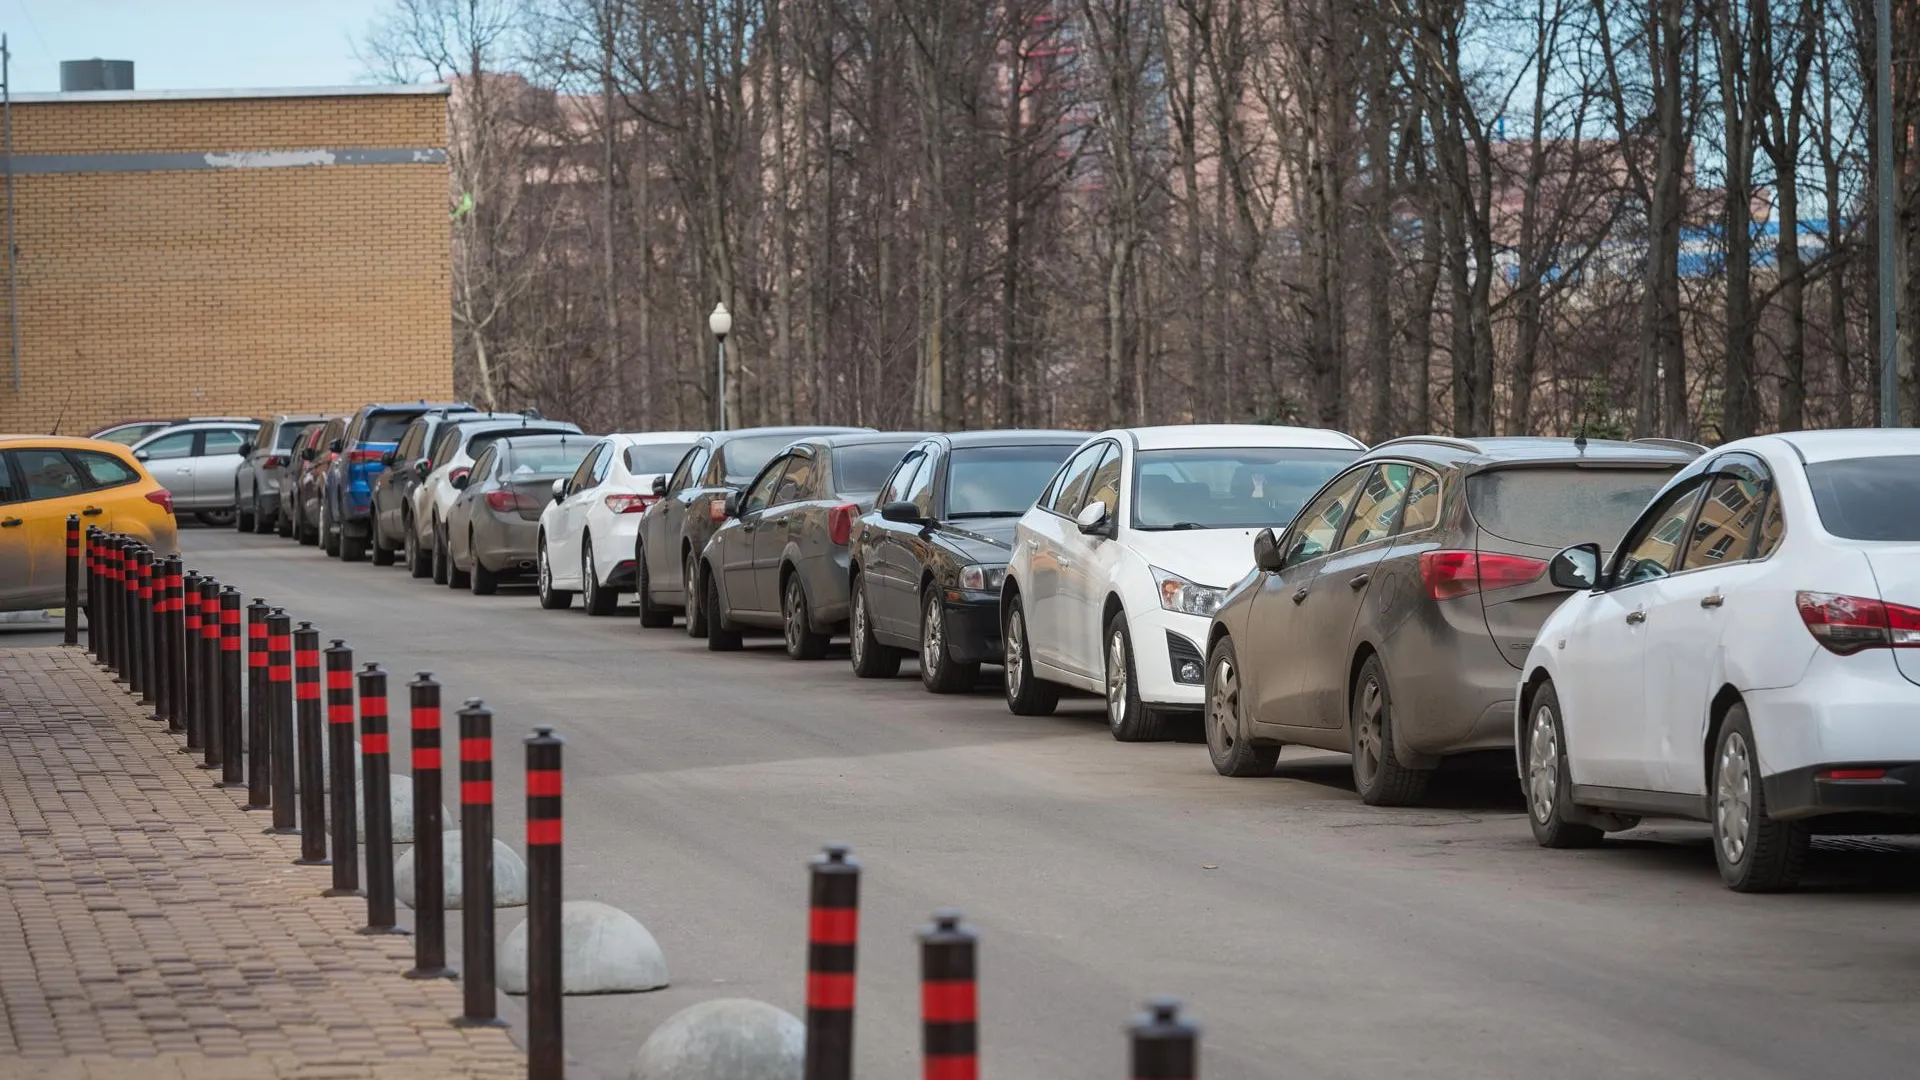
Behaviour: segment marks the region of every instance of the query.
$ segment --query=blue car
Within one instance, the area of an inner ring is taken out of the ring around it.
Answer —
[[[328,449],[333,453],[323,480],[319,537],[324,551],[350,562],[366,559],[372,540],[371,498],[375,481],[386,467],[384,459],[413,419],[430,411],[461,412],[474,410],[468,403],[434,403],[367,404],[354,413],[342,436]]]

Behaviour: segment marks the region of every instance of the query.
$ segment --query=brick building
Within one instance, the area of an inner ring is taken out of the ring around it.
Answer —
[[[263,415],[285,411],[345,411],[369,400],[447,399],[452,391],[446,88],[408,86],[276,91],[106,91],[17,95],[11,107],[19,345],[16,370],[7,323],[5,267],[0,262],[0,431],[85,432],[123,418],[180,415]]]

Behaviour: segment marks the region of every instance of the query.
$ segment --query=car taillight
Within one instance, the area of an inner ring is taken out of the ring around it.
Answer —
[[[285,468],[288,464],[288,458],[276,455],[271,455],[264,459],[263,467],[271,469],[274,468]]]
[[[849,542],[852,523],[859,514],[859,507],[854,504],[843,504],[832,508],[828,514],[829,539],[835,546],[844,546]]]
[[[486,493],[486,502],[491,509],[500,513],[514,512],[521,508],[522,500],[518,493],[510,489],[497,489]]]
[[[175,513],[171,492],[163,488],[146,493],[146,499],[162,508],[164,512],[171,514]]]
[[[349,452],[348,458],[351,463],[359,464],[378,463],[384,459],[384,451],[368,449],[356,449]]]
[[[724,522],[726,518],[724,502],[721,498],[715,497],[709,500],[709,517],[712,522]]]
[[[467,468],[463,467],[451,470],[448,475],[448,482],[451,484],[456,483],[462,479],[468,477],[471,471]]]
[[[626,493],[614,493],[606,496],[604,500],[606,506],[615,514],[641,513],[656,500],[657,496]]]
[[[1443,550],[1423,553],[1420,557],[1420,572],[1429,597],[1436,600],[1450,599],[1525,584],[1541,577],[1548,569],[1545,561],[1519,556]]]
[[[1803,623],[1820,644],[1835,654],[1846,655],[1873,648],[1920,648],[1920,609],[1885,603],[1877,599],[1820,592],[1801,591],[1796,594],[1796,605]]]

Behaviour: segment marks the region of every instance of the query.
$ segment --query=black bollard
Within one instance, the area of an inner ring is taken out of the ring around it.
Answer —
[[[133,579],[131,615],[132,649],[129,689],[139,693],[139,702],[144,705],[155,704],[151,682],[151,650],[150,643],[152,588],[151,568],[154,556],[153,550],[143,545],[133,551],[132,571]]]
[[[111,578],[109,589],[113,636],[111,667],[116,676],[116,681],[124,681],[127,650],[127,623],[126,574],[129,545],[126,537],[115,534],[111,549]]]
[[[324,653],[327,732],[329,742],[332,887],[323,894],[329,896],[359,895],[357,826],[355,804],[353,655],[342,639],[334,639]]]
[[[79,515],[71,514],[66,518],[65,541],[65,603],[63,613],[63,645],[74,646],[79,643],[81,545]]]
[[[151,720],[162,721],[159,671],[161,651],[157,628],[160,617],[157,609],[164,596],[163,559],[154,549],[143,547],[138,558],[141,578],[139,610],[140,616],[140,662],[142,703],[152,707]]]
[[[1146,1012],[1137,1016],[1129,1026],[1131,1041],[1131,1076],[1136,1080],[1194,1080],[1197,1076],[1197,1050],[1198,1026],[1180,1017],[1180,1001],[1170,997],[1154,997],[1145,1004]]]
[[[167,632],[170,619],[169,582],[173,556],[154,556],[151,568],[151,602],[148,606],[148,625],[150,665],[148,675],[154,707],[151,719],[157,722],[168,722],[172,677],[168,662]]]
[[[98,659],[100,646],[100,636],[98,632],[98,610],[96,606],[98,595],[98,534],[96,526],[88,526],[84,532],[83,564],[85,593],[84,597],[86,620],[86,651]]]
[[[441,686],[424,670],[409,685],[411,741],[411,773],[415,819],[415,842],[412,853],[415,885],[416,935],[415,966],[404,977],[418,979],[456,977],[457,973],[446,965],[446,928],[444,898],[442,795],[442,719]]]
[[[309,622],[301,622],[293,634],[298,769],[301,854],[295,865],[327,865],[325,778],[322,760],[324,732],[320,704],[320,670],[319,633]]]
[[[463,891],[463,1015],[454,1021],[457,1026],[505,1026],[496,1013],[495,970],[495,920],[493,874],[492,716],[479,699],[469,699],[459,711],[461,824]]]
[[[860,867],[845,845],[829,844],[810,863],[810,908],[806,1002],[805,1080],[851,1080],[852,1068]]]
[[[185,750],[189,752],[202,750],[204,732],[200,722],[200,699],[205,690],[199,683],[201,636],[200,588],[201,576],[196,570],[187,570],[183,577],[183,607],[181,661],[183,721],[186,737]]]
[[[264,832],[285,835],[296,833],[296,764],[291,619],[282,609],[274,608],[267,616],[267,634],[269,660],[267,682],[268,750],[271,786],[272,825]]]
[[[564,1063],[562,957],[562,740],[549,726],[539,726],[523,740],[526,748],[526,806],[528,886],[528,1080],[564,1080]]]
[[[366,855],[367,924],[360,932],[364,934],[405,933],[397,927],[394,870],[387,674],[370,660],[358,676]]]
[[[103,628],[106,634],[105,649],[100,658],[102,665],[110,672],[117,674],[119,643],[119,616],[121,604],[118,566],[120,539],[117,534],[107,533],[102,536],[101,563],[102,586],[100,602]]]
[[[976,970],[977,933],[962,922],[962,913],[948,908],[934,912],[934,922],[920,930],[922,986],[923,1042],[923,1080],[978,1080],[978,1018]]]
[[[138,607],[138,543],[131,538],[124,538],[121,553],[121,600],[119,614],[121,630],[120,676],[130,691],[137,690],[136,679]]]
[[[266,620],[270,609],[263,599],[257,597],[246,607],[246,718],[247,734],[246,739],[248,799],[243,810],[263,810],[271,808],[270,742],[267,708],[268,640]]]
[[[245,786],[242,711],[243,662],[241,628],[241,594],[236,588],[227,585],[219,594],[220,623],[217,660],[220,710],[219,725],[222,735],[221,787],[236,788]]]
[[[162,621],[162,665],[164,669],[164,705],[169,731],[178,733],[185,731],[185,687],[183,642],[184,636],[184,579],[182,557],[175,555],[167,558],[165,565],[165,586],[164,601],[166,608]]]
[[[221,621],[220,583],[211,576],[203,576],[200,583],[200,612],[201,642],[197,680],[202,689],[200,722],[202,726],[203,769],[220,769],[225,755],[223,717],[224,703],[219,671]]]

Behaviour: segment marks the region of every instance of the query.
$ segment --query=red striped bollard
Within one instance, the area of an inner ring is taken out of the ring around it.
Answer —
[[[493,876],[492,713],[477,699],[468,699],[458,713],[460,752],[461,838],[462,847],[463,1015],[454,1021],[457,1026],[506,1026],[497,1016],[495,969],[495,918]]]
[[[129,688],[138,692],[140,704],[149,706],[157,704],[152,685],[151,610],[153,598],[152,571],[154,551],[143,545],[134,550],[132,568],[133,576],[132,634],[134,645],[131,668],[132,678]]]
[[[86,651],[98,659],[100,647],[98,608],[98,529],[94,526],[88,526],[84,532],[83,566],[85,595],[84,599],[86,619]]]
[[[225,751],[222,719],[224,706],[218,665],[220,650],[221,619],[220,584],[213,576],[202,576],[199,600],[201,639],[197,680],[201,688],[201,714],[203,757],[201,769],[221,768]]]
[[[272,824],[265,832],[287,836],[296,832],[296,743],[293,698],[293,664],[291,619],[282,609],[274,608],[267,616],[268,667],[267,676],[268,755],[271,781]]]
[[[845,845],[831,844],[811,860],[809,937],[806,1012],[805,1080],[851,1080],[852,1066],[860,865]]]
[[[357,828],[355,802],[357,786],[354,774],[354,720],[353,653],[341,639],[333,639],[324,654],[326,709],[329,748],[332,885],[323,896],[359,895]]]
[[[137,558],[138,542],[129,537],[124,539],[120,551],[120,606],[117,614],[120,621],[120,677],[130,691],[136,690],[138,641],[137,634],[138,579]]]
[[[323,767],[323,722],[320,704],[321,675],[318,630],[303,621],[293,632],[295,705],[296,711],[301,854],[295,865],[327,865],[327,849],[325,791],[326,783]]]
[[[66,520],[65,537],[65,604],[63,612],[63,645],[74,646],[79,643],[81,544],[80,522],[78,514],[69,514]]]
[[[1145,1004],[1146,1012],[1137,1016],[1129,1026],[1131,1041],[1131,1076],[1136,1080],[1194,1080],[1197,1076],[1197,1052],[1198,1026],[1180,1016],[1180,1001],[1170,997],[1154,997]]]
[[[977,990],[976,957],[978,934],[963,923],[960,911],[945,909],[933,913],[934,922],[919,932],[921,949],[924,1080],[978,1080]]]
[[[151,719],[157,722],[168,722],[173,678],[168,663],[168,631],[170,620],[170,595],[168,586],[173,557],[156,555],[151,558],[151,601],[148,605],[148,635],[150,662],[148,677],[154,706]]]
[[[201,576],[198,571],[188,569],[183,578],[182,666],[184,721],[186,736],[185,748],[188,752],[202,750],[205,733],[200,721],[201,699],[204,689],[199,682],[201,640],[200,588]]]
[[[92,547],[95,563],[95,587],[91,590],[89,620],[99,622],[95,659],[103,668],[111,669],[113,649],[112,586],[110,564],[113,539],[105,530],[98,530]]]
[[[563,1080],[564,1064],[562,956],[562,739],[548,726],[538,726],[523,740],[526,748],[526,805],[528,888],[528,970],[527,995],[529,1080]]]
[[[412,853],[415,886],[416,936],[415,967],[404,974],[406,978],[420,979],[456,977],[457,973],[446,965],[446,928],[444,898],[442,795],[442,722],[441,686],[424,670],[409,685],[411,743],[411,774],[415,820],[415,842]]]
[[[262,598],[256,598],[245,608],[246,642],[246,751],[248,798],[243,810],[265,810],[271,808],[270,741],[267,708],[268,639],[266,622],[270,608]]]
[[[118,681],[124,681],[128,650],[126,580],[127,557],[130,549],[130,540],[116,533],[111,548],[111,576],[109,588],[113,634],[112,668]]]
[[[157,721],[165,720],[161,710],[160,644],[157,629],[160,617],[157,609],[164,597],[163,558],[151,547],[143,547],[139,555],[140,589],[140,662],[142,702],[153,709],[150,719]]]
[[[221,787],[236,788],[245,786],[242,720],[243,661],[241,627],[241,594],[235,587],[225,586],[218,595],[220,621],[217,660],[220,710],[219,724],[222,735]]]
[[[103,570],[104,586],[102,594],[106,628],[108,632],[107,653],[104,659],[108,670],[118,677],[120,670],[122,651],[122,626],[124,611],[123,587],[120,573],[123,538],[117,533],[108,535],[103,551]]]
[[[364,934],[405,933],[397,927],[394,871],[387,674],[372,661],[358,675],[360,730],[363,770],[363,812],[365,821],[367,924],[360,932]]]
[[[164,603],[166,608],[162,621],[162,665],[165,669],[164,682],[164,705],[169,731],[178,733],[185,730],[186,681],[184,673],[184,587],[183,560],[179,555],[168,556],[165,565]]]

